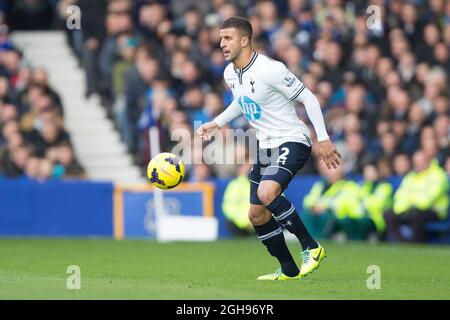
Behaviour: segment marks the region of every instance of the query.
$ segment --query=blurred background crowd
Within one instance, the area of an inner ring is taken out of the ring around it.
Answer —
[[[10,2],[0,28],[0,171],[2,175],[11,176],[23,174],[40,177],[82,175],[83,171],[74,157],[69,138],[63,127],[63,110],[57,94],[47,84],[45,70],[31,69],[21,61],[21,55],[8,40],[9,30],[58,28],[66,30],[69,43],[86,73],[86,96],[98,95],[121,134],[136,162],[144,168],[149,158],[148,128],[155,125],[159,128],[163,150],[170,150],[174,143],[169,137],[178,129],[185,129],[187,133],[183,143],[191,145],[197,121],[211,121],[232,101],[231,92],[225,87],[222,76],[226,63],[219,45],[219,27],[225,19],[238,15],[249,18],[254,30],[253,43],[255,50],[280,60],[316,94],[321,104],[329,133],[343,156],[343,170],[328,182],[361,175],[368,181],[426,171],[450,174],[449,74],[450,70],[450,0],[377,1],[305,0],[240,0],[185,0],[181,1],[123,0],[17,0]],[[246,174],[243,166],[212,165],[198,164],[189,169],[189,181],[207,181],[214,177],[232,177]],[[78,5],[82,11],[81,30],[68,30],[65,26],[67,7],[73,4]],[[317,148],[313,148],[313,156],[299,175],[324,174],[317,160]],[[369,5],[376,5],[379,10],[380,25],[369,25],[367,9]],[[244,118],[232,122],[228,128],[248,128]],[[378,212],[373,226],[383,230],[385,218]],[[298,105],[298,115],[305,123],[310,124],[303,107]],[[325,207],[309,208],[311,212],[325,212]],[[240,156],[245,157],[245,146],[237,146]],[[440,187],[448,202],[446,182]],[[333,183],[327,183],[320,193],[325,193]],[[423,190],[430,180],[421,180]],[[388,212],[390,205],[377,211]]]
[[[218,32],[221,22],[232,16],[239,15],[248,17],[254,28],[253,44],[256,50],[284,62],[319,98],[328,126],[329,133],[344,156],[344,175],[362,174],[364,164],[373,163],[389,171],[388,175],[405,175],[412,167],[411,160],[414,153],[421,148],[450,172],[449,147],[449,114],[450,26],[450,2],[441,0],[425,1],[311,1],[297,0],[275,1],[131,1],[125,0],[103,1],[66,0],[59,3],[59,12],[63,14],[65,6],[76,2],[83,13],[82,30],[69,33],[71,43],[87,73],[87,95],[99,93],[137,161],[145,165],[148,159],[147,127],[157,125],[160,129],[165,149],[170,149],[170,135],[178,128],[193,130],[195,121],[209,121],[222,111],[232,99],[222,80],[222,73],[226,65],[219,44]],[[367,7],[371,4],[379,5],[381,16],[381,27],[372,30],[367,27]],[[215,165],[209,174],[221,177],[230,176],[230,170]],[[313,160],[300,174],[318,174],[318,169]],[[239,119],[230,125],[234,128],[247,128],[246,120]],[[305,122],[310,123],[299,105],[298,114]]]
[[[63,113],[63,106],[59,95],[48,85],[48,75],[45,69],[31,66],[23,57],[23,53],[16,49],[10,38],[10,26],[6,25],[7,17],[3,13],[0,17],[0,172],[0,178],[22,177],[27,179],[42,180],[65,178],[79,178],[84,176],[84,171],[76,159],[69,135],[64,128]],[[19,10],[13,13],[21,16]],[[52,16],[47,19],[47,26]],[[24,16],[20,21],[27,21]],[[19,8],[20,3],[16,3]]]

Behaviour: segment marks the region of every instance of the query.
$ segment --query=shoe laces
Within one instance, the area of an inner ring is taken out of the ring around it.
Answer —
[[[311,251],[310,249],[305,249],[307,250],[304,250],[302,254],[303,256],[303,264],[307,264],[308,263],[310,259],[310,255]]]

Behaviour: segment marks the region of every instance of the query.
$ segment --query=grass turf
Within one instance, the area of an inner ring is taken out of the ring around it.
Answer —
[[[170,243],[164,244],[143,240],[130,240],[120,241],[97,239],[0,239],[0,299],[450,299],[450,250],[446,247],[418,245],[405,245],[352,243],[343,245],[323,242],[328,255],[316,272],[298,281],[279,281],[263,282],[254,280],[258,275],[274,271],[277,267],[277,263],[256,240],[228,240],[209,243]],[[66,285],[67,276],[66,271],[69,265],[78,265],[81,269],[81,290],[67,290]],[[381,290],[369,290],[366,285],[369,275],[366,268],[371,265],[378,265],[381,269]],[[296,259],[300,263],[298,243],[290,243],[290,248]]]

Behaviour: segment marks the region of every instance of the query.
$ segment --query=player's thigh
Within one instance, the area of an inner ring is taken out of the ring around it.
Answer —
[[[282,190],[286,188],[292,179],[299,170],[301,170],[311,155],[311,147],[302,143],[296,142],[287,142],[282,144],[272,152],[270,160],[270,165],[265,168],[261,173],[261,183],[266,180],[277,182],[281,187]]]

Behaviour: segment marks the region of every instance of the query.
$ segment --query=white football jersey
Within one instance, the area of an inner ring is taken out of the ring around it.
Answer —
[[[262,54],[254,52],[250,61],[247,66],[241,69],[235,69],[232,62],[224,70],[224,80],[232,91],[234,99],[233,103],[237,103],[250,125],[256,129],[256,135],[261,148],[274,148],[286,142],[300,142],[312,146],[308,127],[297,117],[293,101],[305,90],[305,85],[293,74],[289,71],[283,63],[272,59]]]

